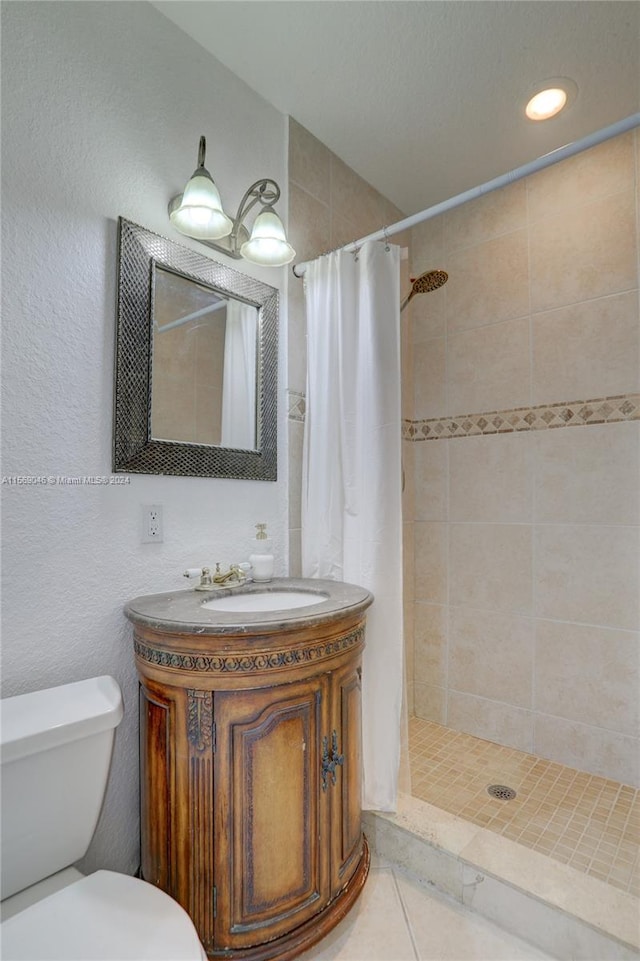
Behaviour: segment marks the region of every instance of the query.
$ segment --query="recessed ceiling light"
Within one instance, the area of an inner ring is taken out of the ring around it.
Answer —
[[[574,82],[567,78],[561,78],[545,81],[536,85],[533,94],[528,101],[524,111],[529,119],[536,121],[545,120],[555,116],[573,100],[577,92],[577,87]]]

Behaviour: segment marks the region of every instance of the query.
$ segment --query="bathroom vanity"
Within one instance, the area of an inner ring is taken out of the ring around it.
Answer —
[[[140,682],[141,810],[142,877],[172,895],[189,913],[210,958],[268,959],[293,957],[320,939],[344,917],[362,889],[369,869],[369,853],[361,828],[361,659],[364,646],[365,612],[374,598],[365,589],[333,581],[284,579],[207,593],[192,590],[137,598],[126,605],[125,612],[134,625],[134,650]]]

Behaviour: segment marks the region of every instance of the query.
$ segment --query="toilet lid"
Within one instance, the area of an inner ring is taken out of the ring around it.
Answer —
[[[150,884],[128,876],[108,871],[98,871],[47,897],[0,924],[3,961],[148,961],[206,961],[206,956],[189,915],[171,898]]]

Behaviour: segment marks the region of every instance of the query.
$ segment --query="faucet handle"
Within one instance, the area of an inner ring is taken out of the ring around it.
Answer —
[[[200,577],[200,583],[194,588],[197,590],[208,590],[213,586],[213,582],[210,568],[206,567],[201,568],[193,568],[187,569],[182,576],[189,578]]]

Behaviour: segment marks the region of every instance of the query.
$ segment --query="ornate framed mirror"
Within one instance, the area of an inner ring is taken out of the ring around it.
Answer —
[[[277,289],[120,218],[119,223],[117,316],[114,389],[113,471],[117,472],[203,476],[273,481],[277,480],[277,406],[278,294]]]

